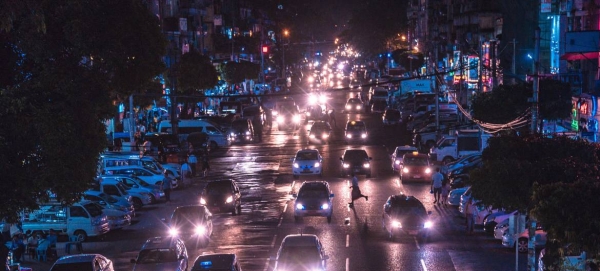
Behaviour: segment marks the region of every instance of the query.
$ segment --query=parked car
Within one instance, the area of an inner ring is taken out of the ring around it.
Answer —
[[[181,145],[177,136],[173,134],[163,133],[146,133],[143,139],[150,141],[153,147],[152,151],[148,154],[163,163],[178,163],[178,156],[181,151]]]
[[[331,223],[333,211],[333,204],[332,199],[334,195],[331,190],[328,183],[324,181],[313,181],[309,182],[303,182],[299,189],[297,194],[293,194],[295,199],[294,206],[294,216],[296,223],[301,217],[310,216],[320,216],[327,217],[327,222]]]
[[[497,225],[502,222],[506,220],[507,221],[512,216],[518,213],[516,210],[515,211],[509,212],[496,212],[498,213],[491,214],[485,219],[483,224],[484,226],[484,230],[489,233],[493,233],[494,230],[496,226]]]
[[[422,240],[428,241],[430,236],[429,232],[433,227],[433,223],[430,216],[432,212],[431,211],[427,212],[423,204],[415,197],[402,194],[390,196],[383,206],[383,212],[382,216],[383,226],[389,238],[393,239],[396,235],[401,233],[409,235],[416,236]]]
[[[453,206],[459,206],[460,204],[461,199],[462,195],[466,192],[469,187],[460,187],[462,188],[457,188],[453,189],[450,191],[449,192],[447,203],[448,205]]]
[[[527,229],[521,233],[513,235],[507,230],[503,235],[502,240],[502,244],[504,247],[513,248],[517,247],[518,252],[522,253],[526,253],[528,250],[529,234],[529,230]],[[539,225],[535,232],[535,247],[541,247],[545,246],[547,239],[547,234]]]
[[[104,205],[99,202],[94,202],[102,211],[107,217],[110,229],[113,230],[121,229],[125,227],[130,226],[132,218],[127,211],[124,211],[108,207],[107,205]]]
[[[385,110],[382,116],[383,124],[384,125],[396,125],[401,123],[401,115],[399,110],[395,109],[389,109],[389,108]]]
[[[241,214],[241,195],[240,190],[235,180],[229,179],[210,181],[204,188],[201,193],[200,204],[204,205],[213,213],[218,213],[229,212],[233,215]]]
[[[393,171],[399,173],[400,171],[401,166],[403,162],[403,158],[404,154],[418,152],[417,148],[413,146],[406,145],[404,146],[397,146],[391,156],[392,168]]]
[[[136,202],[140,203],[144,201],[147,202],[150,200],[149,195],[138,195],[137,193],[135,197],[128,192],[128,188],[121,182],[109,181],[104,182],[99,178],[98,182],[94,182],[92,186],[91,191],[98,191],[112,196],[118,199],[120,204],[132,208],[136,207]],[[143,197],[143,200],[139,199],[140,196]],[[141,205],[139,207],[141,210]]]
[[[457,169],[473,163],[479,160],[481,160],[481,153],[472,153],[474,154],[469,154],[459,158],[458,160],[454,161],[442,166],[441,169],[441,173],[444,174],[448,174],[448,173]]]
[[[340,159],[342,168],[341,173],[342,177],[349,175],[353,173],[358,175],[361,174],[365,174],[367,178],[371,178],[371,167],[370,162],[372,158],[368,156],[367,152],[363,149],[346,149],[343,155]]]
[[[82,271],[114,271],[114,267],[112,261],[106,257],[100,254],[80,254],[76,255],[69,255],[60,257],[52,266],[49,271],[71,271],[75,270]]]
[[[298,151],[292,159],[292,173],[294,178],[298,179],[300,175],[315,175],[322,176],[323,170],[323,158],[317,149],[303,149]]]
[[[138,177],[146,182],[151,184],[160,186],[165,177],[163,173],[152,170],[139,166],[121,166],[117,167],[107,168],[105,172],[106,175],[132,175]],[[174,183],[178,183],[176,180]]]
[[[121,199],[121,200],[113,196],[99,191],[89,190],[85,191],[82,197],[84,200],[88,200],[99,204],[105,208],[102,209],[112,209],[120,211],[126,214],[131,216],[135,216],[135,210],[134,205],[130,203]]]
[[[135,196],[133,200],[134,205],[141,203],[143,205],[155,203],[164,198],[164,191],[162,191],[162,188],[156,185],[150,184],[139,178],[134,176],[122,175],[103,175],[99,177],[102,182],[110,183],[113,182],[121,182],[126,188],[128,193],[132,195],[139,195],[141,201],[136,203]],[[146,201],[146,194],[149,198],[149,202]],[[135,206],[137,210],[139,206]]]
[[[301,271],[326,270],[326,262],[329,258],[325,253],[323,246],[318,237],[312,234],[293,234],[284,237],[276,256],[270,258],[276,262],[273,271],[285,271],[290,270]]]
[[[147,240],[142,247],[136,258],[130,261],[134,264],[133,271],[144,271],[151,270],[155,271],[172,270],[188,270],[188,255],[186,247],[183,241],[178,236],[172,236],[168,237],[154,237]]]

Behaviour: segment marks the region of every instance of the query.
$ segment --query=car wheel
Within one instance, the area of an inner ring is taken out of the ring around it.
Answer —
[[[157,198],[152,194],[150,195],[151,201],[152,204],[157,203]]]
[[[332,216],[328,216],[327,218],[327,222],[330,223],[331,223],[332,219]]]
[[[528,239],[526,238],[519,238],[517,244],[516,244],[518,247],[518,252],[520,253],[524,253],[528,252]]]
[[[78,241],[82,242],[86,241],[87,237],[87,236],[86,232],[81,230],[78,230],[74,232],[74,234],[77,238]]]
[[[142,199],[140,199],[136,197],[135,197],[131,200],[133,200],[133,203],[135,210],[140,210],[142,208],[143,204],[141,200]]]
[[[494,221],[492,221],[485,225],[485,231],[489,233],[493,233],[496,225],[498,224]]]

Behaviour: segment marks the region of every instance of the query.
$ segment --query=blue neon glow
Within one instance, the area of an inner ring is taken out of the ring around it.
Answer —
[[[211,266],[212,266],[212,262],[210,261],[202,261],[200,264],[200,266],[204,267]]]

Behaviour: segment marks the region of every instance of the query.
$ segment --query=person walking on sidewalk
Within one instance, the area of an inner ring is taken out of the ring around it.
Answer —
[[[434,199],[433,205],[434,204],[441,204],[441,200],[440,197],[442,190],[442,183],[444,179],[444,177],[440,172],[439,166],[435,172],[432,176],[432,181],[431,190],[433,191]]]
[[[474,212],[474,206],[473,199],[471,196],[467,201],[465,209],[466,221],[466,234],[470,236],[473,232],[474,224],[474,216],[473,218]]]
[[[209,159],[208,155],[209,156],[208,152],[204,152],[204,153],[202,157],[202,163],[203,177],[206,177],[210,168]]]
[[[191,172],[192,176],[197,176],[197,162],[198,164],[197,157],[193,154],[195,153],[191,152],[190,153],[188,157],[188,162],[191,169]]]
[[[352,173],[352,185],[350,188],[352,189],[351,194],[351,200],[353,200],[349,203],[349,207],[353,207],[353,205],[354,201],[362,197],[364,197],[368,202],[368,196],[366,196],[362,194],[358,184],[358,177],[354,174],[356,173]]]
[[[167,203],[171,201],[170,194],[171,196],[172,184],[171,180],[172,180],[168,171],[164,171],[164,178],[162,184],[162,188],[164,192],[165,196],[165,202]]]

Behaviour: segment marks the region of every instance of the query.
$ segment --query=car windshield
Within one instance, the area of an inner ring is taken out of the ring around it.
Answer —
[[[228,193],[231,193],[231,187],[230,183],[226,182],[211,182],[206,186],[206,190],[208,195],[220,195]]]
[[[146,187],[154,187],[154,185],[152,185],[139,178],[136,177],[136,180],[141,186]]]
[[[314,247],[284,247],[281,252],[278,259],[279,264],[286,265],[310,264],[321,261],[318,250]]]
[[[404,165],[425,166],[429,165],[428,160],[427,158],[415,157],[404,157],[403,161],[404,163]]]
[[[389,118],[399,118],[400,116],[400,112],[396,110],[388,110],[386,113],[386,117]]]
[[[409,215],[414,214],[412,215],[417,215],[422,216],[426,214],[426,210],[425,209],[422,205],[414,204],[415,205],[403,206],[392,206],[390,211],[392,215],[400,216]]]
[[[92,217],[96,217],[102,215],[102,210],[97,204],[93,203],[88,203],[82,206],[88,211],[88,212]]]
[[[311,130],[314,130],[319,129],[324,130],[328,128],[328,125],[325,123],[320,122],[316,122],[312,125]]]
[[[102,199],[109,203],[113,204],[118,202],[118,201],[114,196],[103,193],[101,193],[100,196]]]
[[[176,224],[188,223],[194,221],[194,222],[198,221],[202,221],[204,217],[204,209],[202,208],[179,208],[174,211],[172,218],[173,223]]]
[[[91,263],[92,262],[75,262],[73,263],[57,263],[52,267],[51,271],[70,271],[74,270],[89,271],[94,271],[94,269]]]
[[[411,153],[416,151],[418,150],[411,150],[401,149],[397,149],[396,152],[396,157],[403,157],[404,153],[405,154]]]
[[[318,154],[315,152],[298,152],[295,159],[298,161],[309,160],[317,160],[318,158]]]
[[[355,98],[352,98],[348,100],[347,103],[350,104],[362,103],[359,99]]]
[[[344,156],[344,160],[362,160],[367,159],[367,154],[363,151],[347,151]]]
[[[149,264],[160,263],[173,262],[177,261],[177,256],[174,250],[167,248],[161,248],[157,249],[145,249],[140,251],[137,261],[137,264]]]
[[[248,124],[246,120],[242,120],[244,121],[235,121],[233,122],[231,127],[235,130],[243,130],[248,128]]]
[[[305,189],[300,189],[298,196],[300,198],[328,198],[328,194],[326,190],[327,189],[320,188],[322,189],[316,188],[303,188]]]
[[[357,123],[353,125],[352,124],[348,125],[347,131],[348,130],[357,131],[364,130],[365,126],[360,124],[362,123]]]

